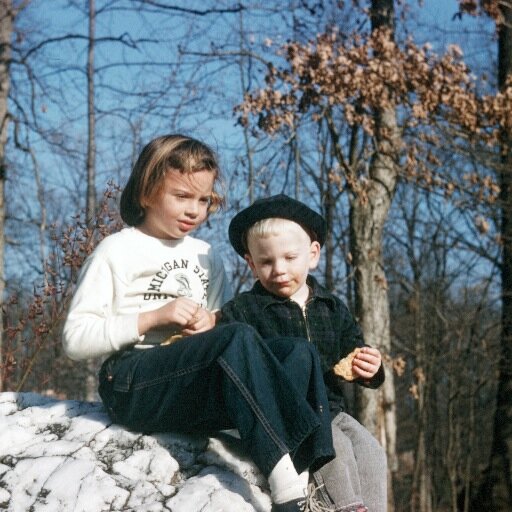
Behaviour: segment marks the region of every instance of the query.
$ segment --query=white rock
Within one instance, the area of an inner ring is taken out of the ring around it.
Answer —
[[[168,433],[149,435],[129,431],[111,423],[101,404],[68,400],[60,401],[33,393],[0,393],[0,509],[11,512],[73,512],[133,511],[144,512],[269,512],[271,507],[265,480],[252,462],[241,450],[239,440],[226,437],[221,439]]]
[[[270,510],[270,499],[257,488],[244,481],[238,476],[232,473],[207,468],[194,477],[188,480],[175,496],[166,502],[167,506],[174,512],[190,512],[194,511],[209,512],[251,512],[255,511],[266,512]]]

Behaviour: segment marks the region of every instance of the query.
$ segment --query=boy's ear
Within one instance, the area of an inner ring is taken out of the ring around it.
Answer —
[[[257,275],[256,268],[252,259],[251,255],[248,253],[246,253],[244,257],[252,271],[254,277],[256,278],[258,277]]]
[[[309,269],[312,270],[316,268],[318,264],[320,257],[320,253],[321,247],[318,241],[312,241],[310,247],[310,252]]]

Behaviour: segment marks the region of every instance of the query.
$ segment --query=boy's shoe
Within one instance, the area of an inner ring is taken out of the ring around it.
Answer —
[[[336,509],[337,512],[368,512],[368,508],[366,506],[362,505],[356,505],[352,506],[344,507],[340,509]]]
[[[324,484],[317,487],[312,481],[308,486],[308,494],[305,500],[305,512],[339,512],[334,505],[325,503],[319,490]]]
[[[280,504],[273,504],[270,512],[306,512],[306,502],[304,498],[298,498],[300,499],[293,500]]]
[[[334,512],[336,509],[325,505],[314,497],[314,495],[310,495],[307,497],[294,500],[280,504],[273,504],[271,512]]]

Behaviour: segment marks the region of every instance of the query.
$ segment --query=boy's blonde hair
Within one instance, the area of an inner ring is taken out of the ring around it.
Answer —
[[[214,186],[208,212],[212,213],[223,205],[224,198],[217,190],[220,180],[220,171],[216,155],[213,150],[203,143],[193,138],[178,134],[171,134],[156,138],[146,145],[139,156],[121,196],[120,210],[122,219],[130,226],[136,226],[142,223],[145,215],[144,209],[160,190],[163,186],[165,174],[170,171],[186,174],[201,171],[211,171],[214,175]]]
[[[271,218],[266,218],[256,222],[247,229],[244,235],[244,243],[246,252],[249,253],[248,245],[250,240],[261,238],[266,238],[270,236],[275,236],[287,231],[287,224],[291,222],[303,229],[310,239],[310,241],[316,240],[316,235],[300,224],[292,220],[281,218],[273,217]]]

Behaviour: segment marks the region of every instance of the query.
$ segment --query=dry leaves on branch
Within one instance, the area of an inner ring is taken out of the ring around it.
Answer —
[[[411,39],[401,47],[392,39],[388,30],[380,29],[365,37],[358,34],[341,38],[337,32],[318,35],[316,39],[306,44],[291,41],[281,50],[286,62],[282,69],[269,64],[266,80],[267,86],[245,96],[244,102],[235,109],[240,117],[240,122],[246,125],[255,118],[260,129],[270,134],[283,130],[293,130],[299,117],[309,113],[317,124],[326,121],[334,134],[338,128],[333,122],[333,110],[337,109],[336,119],[342,119],[348,127],[358,126],[371,137],[376,133],[375,112],[393,108],[400,124],[397,132],[379,132],[380,142],[389,140],[391,150],[403,155],[399,165],[404,176],[428,188],[441,189],[447,198],[457,192],[474,194],[477,199],[493,202],[498,197],[499,187],[493,182],[484,182],[488,177],[468,188],[468,183],[455,182],[453,176],[443,170],[435,149],[446,147],[447,143],[464,148],[472,145],[493,148],[512,136],[512,80],[500,93],[485,96],[478,93],[476,81],[465,64],[461,50],[456,46],[450,46],[443,55],[434,54],[429,45],[417,46]],[[362,181],[364,174],[355,174],[345,167],[339,178],[333,176],[340,190],[345,184],[354,193],[364,198],[366,193]],[[397,143],[402,136],[408,138],[405,147]]]
[[[502,10],[503,5],[507,3],[507,0],[458,0],[459,4],[460,14],[458,15],[465,13],[473,16],[477,16],[484,13],[493,18],[497,25],[498,26],[502,25],[505,21]],[[511,5],[509,1],[509,6]]]
[[[109,185],[92,226],[87,226],[80,215],[75,217],[72,224],[60,236],[56,232],[51,236],[54,242],[53,253],[44,270],[44,279],[40,286],[35,287],[32,295],[27,302],[21,301],[15,296],[7,300],[4,305],[5,326],[3,331],[5,341],[0,362],[0,371],[5,384],[16,390],[21,389],[44,349],[49,349],[51,345],[59,342],[58,332],[66,312],[73,285],[83,261],[103,238],[118,230],[122,225],[118,212],[111,205],[119,189],[114,184]],[[9,382],[14,376],[16,367],[21,369],[16,382]],[[30,345],[26,345],[26,340],[30,340]]]

